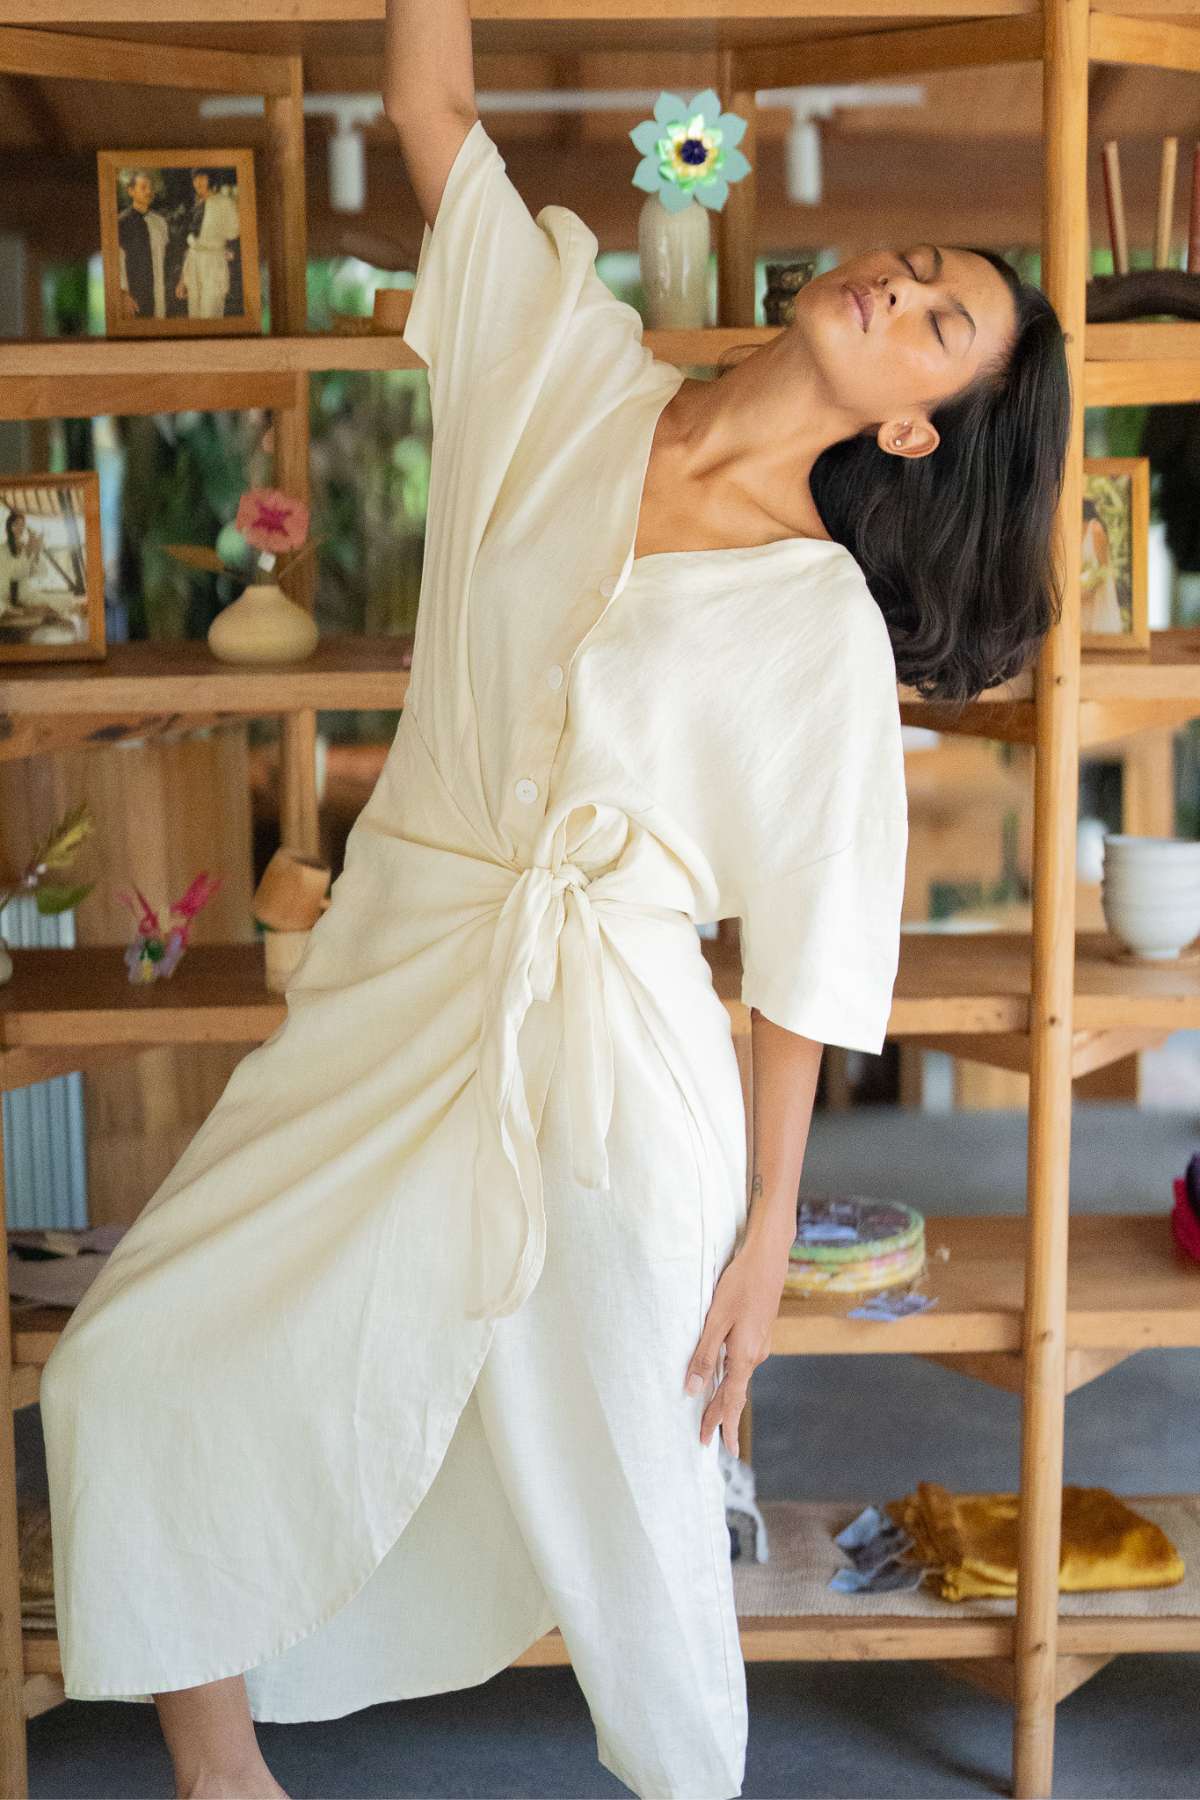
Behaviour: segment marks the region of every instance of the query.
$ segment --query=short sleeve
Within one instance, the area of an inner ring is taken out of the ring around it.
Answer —
[[[404,340],[427,365],[435,420],[515,351],[526,349],[554,314],[559,299],[562,265],[557,232],[569,231],[572,217],[564,208],[549,208],[555,231],[545,229],[533,217],[506,172],[505,161],[478,118],[469,129],[451,166],[432,227],[425,225],[412,300],[403,333]]]
[[[861,818],[850,841],[824,859],[756,886],[741,925],[742,999],[777,1024],[816,1041],[877,1054],[883,1049],[898,963],[908,828],[896,818],[873,813]]]
[[[771,789],[752,810],[753,827],[745,829],[738,902],[742,959],[741,999],[777,1024],[816,1041],[878,1054],[884,1045],[898,965],[908,837],[903,738],[893,654],[885,620],[848,557],[836,585],[812,591],[808,603],[823,606],[805,658],[797,670],[790,720],[765,719],[774,734]]]

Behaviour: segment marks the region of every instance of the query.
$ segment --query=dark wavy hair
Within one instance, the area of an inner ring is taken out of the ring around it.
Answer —
[[[1008,355],[928,414],[941,436],[937,448],[925,457],[909,459],[880,451],[876,426],[827,448],[816,460],[809,482],[825,530],[854,555],[889,626],[898,678],[928,699],[963,705],[1024,669],[1061,613],[1061,582],[1054,564],[1052,527],[1061,487],[1070,424],[1071,398],[1062,327],[1042,290],[1022,280],[1004,257],[984,248],[956,246],[986,259],[1004,278],[1015,303],[1016,327]]]
[[[929,456],[911,459],[881,453],[872,431],[831,446],[817,458],[809,483],[825,528],[857,559],[889,626],[899,679],[930,699],[962,704],[1024,670],[1061,612],[1061,580],[1054,566],[1052,526],[1060,494],[1071,416],[1071,396],[1062,327],[1042,290],[1022,280],[1002,256],[977,246],[957,246],[983,258],[1003,276],[1014,300],[1016,328],[1007,357],[929,413],[941,440]]]

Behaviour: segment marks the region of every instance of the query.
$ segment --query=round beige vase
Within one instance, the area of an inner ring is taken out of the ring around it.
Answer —
[[[657,194],[650,194],[641,207],[638,219],[638,250],[645,300],[646,321],[651,329],[698,329],[707,326],[711,237],[709,211],[694,199],[676,213],[667,209]]]
[[[318,643],[318,628],[312,615],[289,599],[277,582],[249,585],[239,599],[222,610],[209,628],[206,641],[214,655],[226,662],[243,664],[270,663],[302,660],[310,656]]]

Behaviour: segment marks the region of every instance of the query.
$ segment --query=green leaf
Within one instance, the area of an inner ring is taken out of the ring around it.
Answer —
[[[42,883],[35,891],[35,902],[38,912],[45,915],[51,915],[63,913],[78,905],[93,889],[94,883],[70,886]]]

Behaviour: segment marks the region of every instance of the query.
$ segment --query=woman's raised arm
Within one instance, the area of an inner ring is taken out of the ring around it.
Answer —
[[[477,117],[469,0],[386,0],[383,94],[385,112],[398,133],[408,175],[426,224],[433,224],[450,169],[468,131]]]

